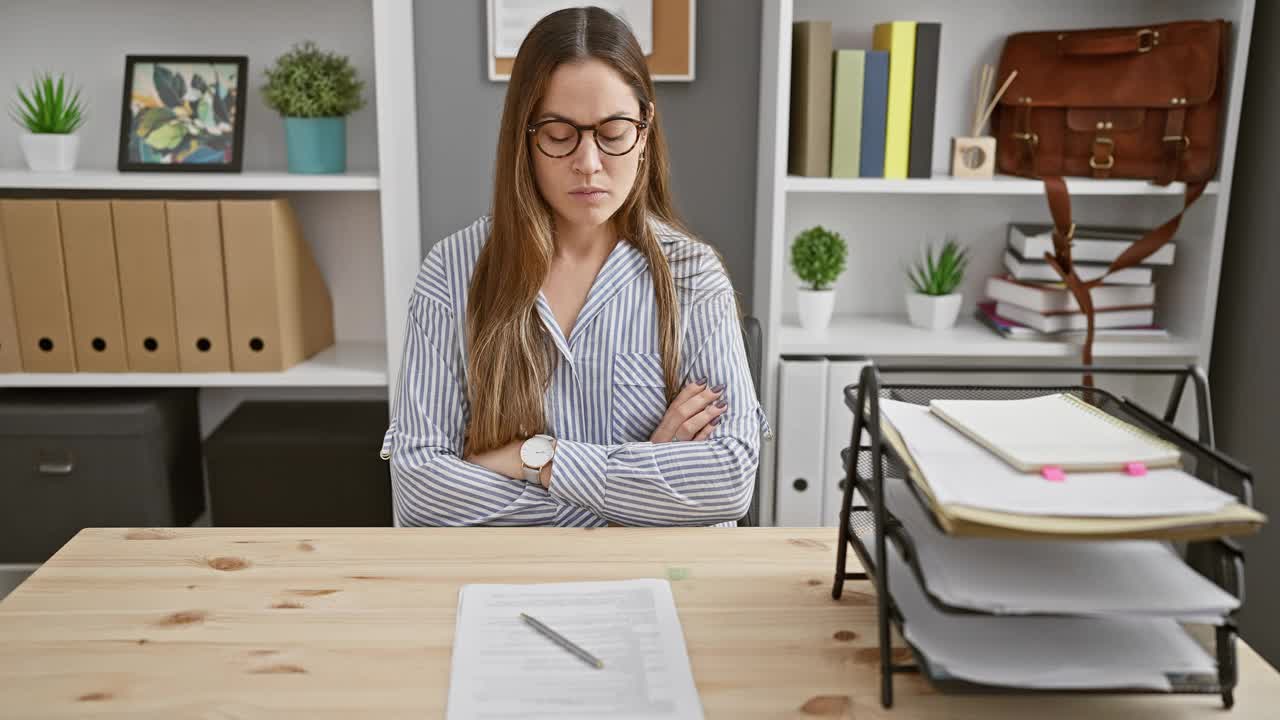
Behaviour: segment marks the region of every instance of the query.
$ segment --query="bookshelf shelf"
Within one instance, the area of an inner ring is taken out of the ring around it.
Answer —
[[[281,172],[248,171],[241,173],[208,173],[122,172],[105,169],[86,169],[63,173],[34,172],[20,169],[0,170],[0,188],[9,189],[101,191],[210,191],[286,192],[309,191],[375,191],[379,189],[379,177],[376,172],[323,175],[304,175]]]
[[[1043,183],[1038,180],[1009,176],[997,176],[993,179],[967,179],[938,174],[929,179],[825,178],[786,176],[783,186],[788,193],[965,195],[1016,196],[1022,195],[1043,196]],[[1186,186],[1181,182],[1159,187],[1144,180],[1096,180],[1088,178],[1069,178],[1067,184],[1072,196],[1182,196]],[[1213,180],[1206,189],[1204,195],[1217,195],[1220,183]]]
[[[886,357],[1011,358],[1078,358],[1080,345],[1067,341],[1039,340],[1005,340],[974,319],[962,317],[954,328],[937,331],[924,330],[910,325],[905,315],[845,315],[835,316],[826,332],[811,332],[803,328],[792,317],[785,317],[779,328],[777,351],[784,356],[834,356],[849,355]],[[1124,358],[1191,358],[1197,356],[1199,344],[1193,340],[1174,336],[1165,341],[1095,342],[1095,355],[1099,357]]]
[[[383,342],[342,341],[305,361],[282,372],[157,373],[99,373],[87,372],[65,373],[0,373],[0,387],[203,387],[256,388],[387,387],[386,350]]]

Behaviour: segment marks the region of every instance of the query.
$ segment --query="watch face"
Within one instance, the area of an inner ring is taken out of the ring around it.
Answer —
[[[521,460],[527,467],[540,468],[552,459],[553,449],[552,443],[548,438],[541,436],[534,436],[526,441],[521,448]]]

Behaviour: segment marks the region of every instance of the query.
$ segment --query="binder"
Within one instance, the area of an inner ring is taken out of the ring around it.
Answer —
[[[112,206],[129,369],[136,372],[175,372],[179,369],[177,352],[173,294],[164,200],[112,200]]]
[[[0,216],[7,253],[8,268],[23,368],[29,372],[74,372],[76,368],[57,204],[52,200],[0,200]]]
[[[123,372],[128,370],[122,309],[110,202],[106,200],[58,200],[58,208],[70,309],[72,333],[78,370],[84,372]]]
[[[937,82],[938,78],[941,27],[940,23],[920,22],[916,26],[915,49],[911,109],[908,177],[927,179],[932,177],[932,161]]]
[[[863,100],[866,50],[837,50],[834,54],[834,80],[831,149],[831,177],[858,178],[862,135]]]
[[[811,360],[784,360],[780,362],[779,417],[775,503],[775,525],[783,527],[820,527],[823,523],[822,487],[826,471],[824,452],[826,433],[821,425],[827,419],[827,359],[820,358]]]
[[[4,240],[4,223],[0,220],[0,373],[20,372],[22,367],[17,327]]]
[[[883,177],[885,166],[886,120],[889,77],[889,57],[887,51],[865,51],[865,72],[863,85],[860,158],[859,177]]]
[[[235,371],[282,371],[332,345],[334,341],[332,302],[322,274],[301,231],[292,208],[286,200],[278,198],[262,200],[220,200],[232,366]]]
[[[797,176],[828,177],[830,173],[830,152],[832,109],[832,77],[833,71],[832,24],[828,21],[804,21],[793,23],[792,71],[791,86],[788,173]]]
[[[912,21],[895,21],[875,25],[873,32],[873,45],[875,50],[887,51],[889,55],[884,177],[890,179],[903,179],[908,178],[914,73],[916,23]]]
[[[220,216],[217,200],[202,201],[166,201],[166,209],[178,348],[179,368],[184,372],[230,372],[231,362]]]
[[[828,361],[825,392],[826,408],[824,431],[825,435],[824,470],[822,478],[821,513],[821,525],[828,527],[838,527],[839,514],[842,498],[845,469],[840,450],[849,447],[851,438],[851,427],[848,410],[840,400],[845,387],[858,384],[862,369],[867,365],[869,361]]]

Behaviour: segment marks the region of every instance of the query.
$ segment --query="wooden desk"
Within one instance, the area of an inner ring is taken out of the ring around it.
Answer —
[[[458,590],[466,582],[508,583],[671,577],[696,681],[707,718],[1129,718],[1275,718],[1280,702],[1280,677],[1242,642],[1236,709],[1223,714],[1218,696],[946,696],[933,693],[919,677],[898,677],[895,709],[879,708],[873,600],[867,582],[851,582],[839,603],[831,599],[835,529],[347,529],[191,529],[173,530],[86,529],[0,605],[0,717],[259,718],[443,717]]]

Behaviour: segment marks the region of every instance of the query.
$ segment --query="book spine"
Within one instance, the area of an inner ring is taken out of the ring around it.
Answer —
[[[831,129],[831,176],[841,178],[857,178],[859,171],[862,117],[862,105],[864,74],[864,50],[839,50],[834,53],[834,87]]]
[[[804,21],[793,24],[792,81],[788,172],[793,175],[816,177],[830,177],[830,158],[832,79],[832,54],[831,23],[827,21]]]
[[[941,27],[940,23],[917,23],[916,27],[910,129],[908,177],[928,179],[932,176],[933,141]]]
[[[885,162],[886,122],[889,64],[888,52],[880,51],[866,51],[865,56],[864,90],[862,104],[862,126],[859,177],[883,177]]]
[[[887,100],[884,178],[903,179],[907,177],[909,161],[912,94],[914,66],[915,23],[910,21],[895,21],[876,25],[873,34],[873,48],[889,52],[889,83]]]

